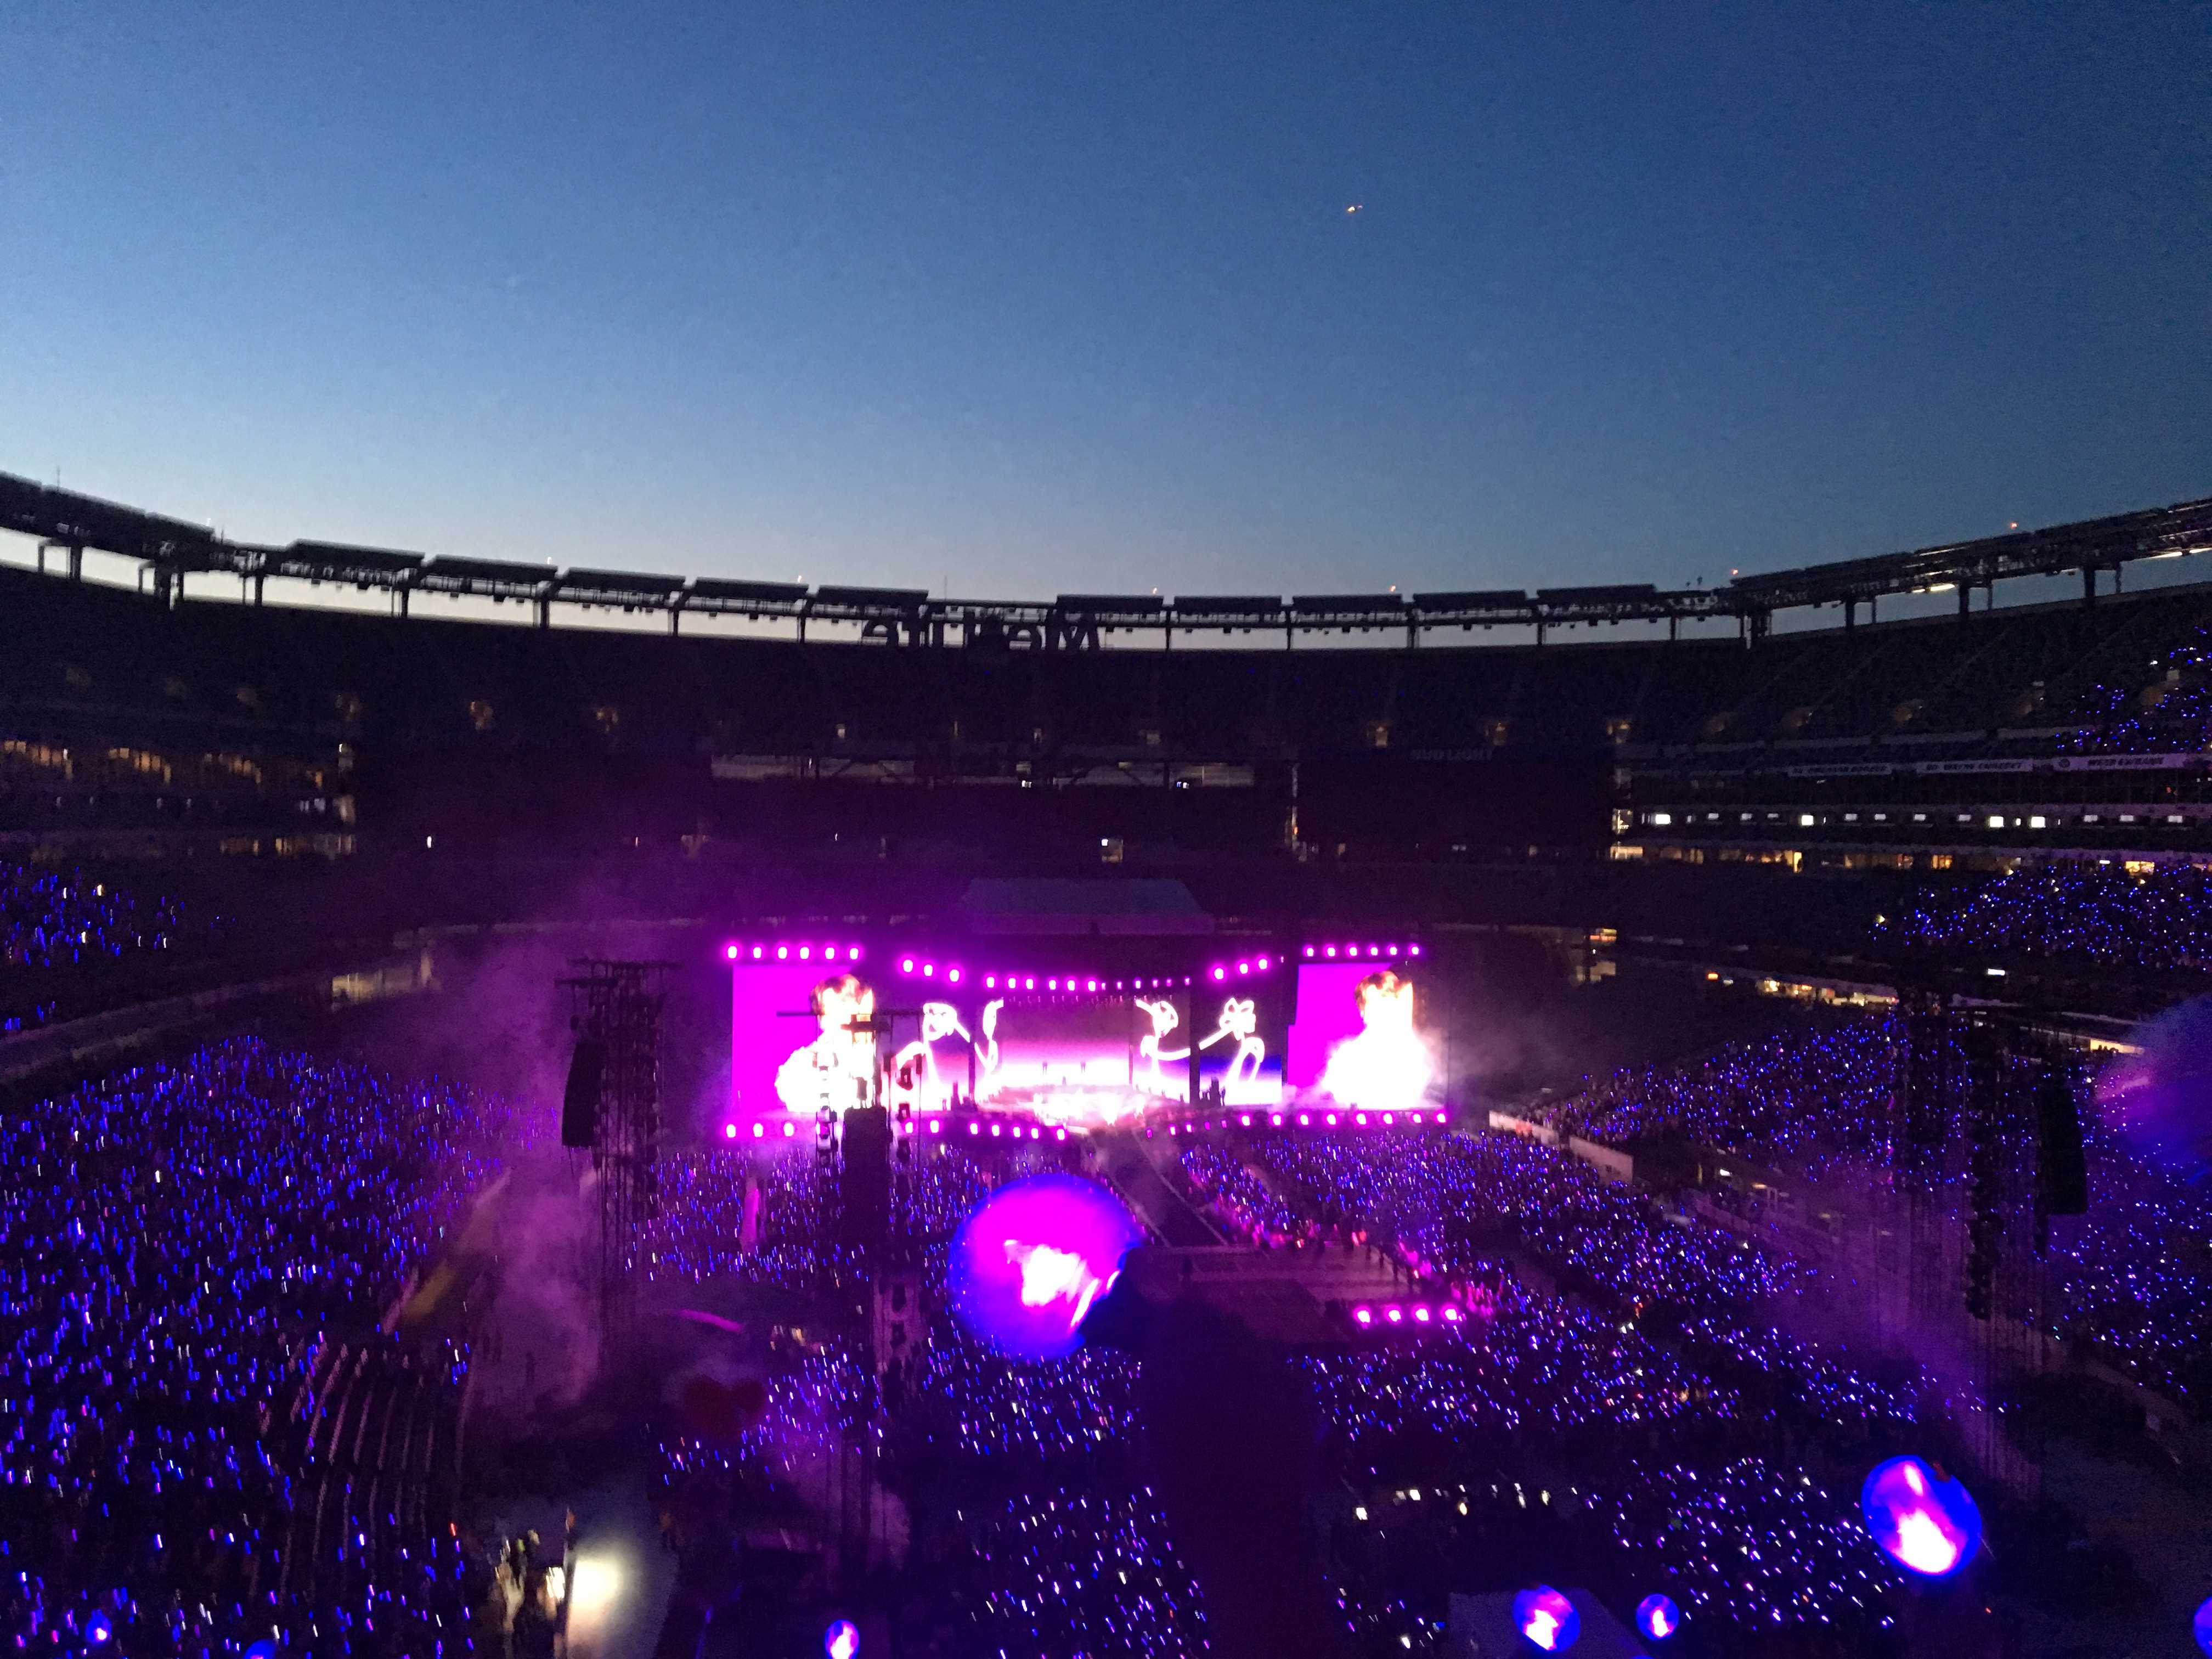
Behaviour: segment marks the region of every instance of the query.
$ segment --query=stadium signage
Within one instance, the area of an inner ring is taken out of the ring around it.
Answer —
[[[2198,752],[2164,752],[2152,753],[2087,755],[2055,757],[2050,763],[2053,769],[2063,771],[2128,771],[2148,769],[2174,769],[2201,764],[2208,757]]]
[[[2030,757],[1916,762],[1911,766],[1912,772],[1922,775],[1943,775],[2018,774],[2037,770],[2037,760]]]

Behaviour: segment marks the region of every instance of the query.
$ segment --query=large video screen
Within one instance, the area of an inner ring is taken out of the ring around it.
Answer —
[[[732,1026],[732,1118],[756,1118],[780,1112],[812,1115],[826,1107],[836,1112],[867,1102],[869,1079],[877,1060],[874,1035],[849,1030],[852,1024],[874,1017],[876,992],[870,980],[854,969],[783,962],[733,966]]]
[[[974,1095],[975,1009],[951,1000],[924,1000],[918,1010],[894,1009],[890,1016],[890,1047],[886,1060],[885,1103],[894,1110],[904,1104],[917,1111],[945,1109],[957,1098]]]
[[[1030,1111],[1051,1121],[1109,1124],[1152,1104],[1188,1102],[1190,1091],[1188,994],[1165,991],[1157,994],[1085,999],[1007,998],[988,1000],[979,1007],[974,1040],[977,1102],[984,1107]]]
[[[1193,1038],[1198,1055],[1197,1085],[1201,1100],[1217,1097],[1227,1106],[1271,1108],[1280,1103],[1284,1096],[1285,1013],[1277,982],[1201,985],[1191,993],[1195,1022]]]
[[[1398,964],[1303,963],[1298,967],[1297,1016],[1289,1030],[1288,1085],[1293,1097],[1372,1110],[1418,1109],[1441,1083],[1438,1037],[1418,977]]]

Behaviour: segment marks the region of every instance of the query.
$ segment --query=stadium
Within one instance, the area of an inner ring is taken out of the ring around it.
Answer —
[[[275,545],[1,475],[0,1069],[9,1096],[1,1621],[27,1653],[1114,1655],[1662,1652],[1755,1656],[2168,1650],[2210,1575],[2212,1218],[2197,1178],[2212,909],[2206,586],[2185,561],[2212,550],[2212,501],[1693,586],[1308,596],[1066,595],[1038,602],[515,563],[305,539]]]

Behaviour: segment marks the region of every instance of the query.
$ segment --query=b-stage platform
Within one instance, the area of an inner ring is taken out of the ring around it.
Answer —
[[[1412,1294],[1407,1271],[1370,1246],[1308,1245],[1302,1248],[1263,1249],[1243,1246],[1143,1247],[1131,1254],[1123,1270],[1148,1302],[1164,1303],[1192,1294],[1242,1321],[1264,1342],[1294,1348],[1339,1347],[1346,1340],[1346,1328],[1328,1317],[1328,1304],[1387,1302]]]

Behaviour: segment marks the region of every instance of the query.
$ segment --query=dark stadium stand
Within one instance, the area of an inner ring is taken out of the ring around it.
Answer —
[[[0,566],[0,591],[19,643],[0,669],[0,833],[21,837],[102,835],[243,851],[345,853],[368,841],[533,843],[571,852],[705,837],[779,851],[1050,848],[1066,857],[1219,854],[1358,859],[1706,858],[1913,865],[1958,857],[2010,861],[2069,849],[2159,860],[2203,846],[2208,795],[2198,646],[2212,601],[2199,586],[2091,597],[2100,569],[2197,550],[2212,538],[2208,502],[1670,594],[1643,587],[1550,587],[1535,593],[1204,598],[1071,596],[1038,605],[951,603],[915,591],[700,580],[296,543],[281,550],[239,547],[193,526],[0,476],[0,522],[66,554],[52,575]],[[1878,595],[2075,568],[2086,574],[2084,600],[1874,624],[1857,617]],[[676,636],[541,624],[569,605],[779,619],[786,637]],[[386,592],[392,615],[207,597],[208,572],[234,577],[257,599],[270,578]],[[1570,642],[1544,627],[1734,616],[1741,636]],[[539,627],[402,616],[414,591],[525,602]],[[1077,648],[1116,629],[1239,631],[1206,650]],[[1848,600],[1846,627],[1771,632],[1776,608]],[[81,579],[86,547],[140,562],[138,591]],[[1535,622],[1542,644],[1446,645],[1465,626]],[[1324,641],[1388,629],[1406,646],[1332,649]]]

